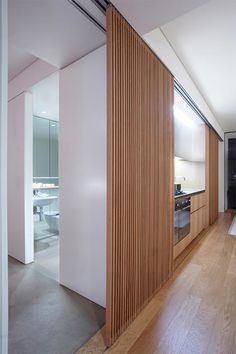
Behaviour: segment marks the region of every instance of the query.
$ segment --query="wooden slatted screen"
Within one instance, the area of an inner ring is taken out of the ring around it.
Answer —
[[[215,132],[211,129],[209,129],[209,223],[212,224],[217,220],[218,216],[218,145],[219,141],[217,136]]]
[[[206,203],[206,208],[205,223],[206,229],[210,224],[210,216],[209,211],[210,213],[209,205],[210,199],[209,201],[210,191],[210,185],[209,187],[210,181],[210,162],[209,158],[210,136],[210,129],[206,124],[205,129],[205,183]]]
[[[173,163],[174,159],[173,144],[173,77],[143,41],[112,5],[107,9],[107,49],[108,75],[108,150],[107,231],[107,293],[106,322],[107,344],[111,345],[133,320],[172,274],[173,262]]]

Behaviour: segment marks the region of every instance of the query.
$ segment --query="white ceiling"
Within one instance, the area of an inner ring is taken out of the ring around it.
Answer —
[[[236,0],[214,0],[180,17],[169,23],[162,26],[162,30],[174,49],[178,56],[197,85],[224,131],[231,131],[236,130],[236,100],[235,96],[236,74]]]
[[[236,101],[234,96],[236,77],[236,27],[235,23],[236,5],[236,0],[164,0],[111,0],[114,4],[139,33],[143,34],[161,25],[162,30],[198,87],[218,120],[225,131],[236,130]],[[62,68],[105,43],[106,38],[104,34],[66,0],[9,0],[9,40],[10,44],[9,51],[9,76],[12,78],[39,57],[57,67]],[[91,5],[91,0],[76,0],[86,4]]]
[[[8,58],[9,56],[8,67],[9,71],[8,78],[9,82],[11,80],[17,75],[33,63],[33,62],[38,59],[34,56],[12,45],[8,45]]]
[[[33,86],[30,90],[33,96],[33,115],[35,116],[42,117],[54,120],[59,120],[59,74],[60,73],[56,72],[40,82]]]
[[[65,67],[105,43],[106,37],[104,33],[90,21],[67,0],[8,0],[9,8],[9,42],[10,46],[9,55],[9,77],[12,78],[18,74],[30,61],[30,55],[32,60],[34,57],[39,58],[59,68]],[[94,12],[96,18],[99,18],[100,22],[104,22],[104,15],[91,5],[91,0],[86,0],[87,7]],[[15,47],[15,53],[10,49]],[[85,4],[84,0],[78,0]]]
[[[207,0],[111,0],[111,1],[135,29],[139,34],[144,34],[152,30],[158,26],[162,25],[195,8],[207,2]]]

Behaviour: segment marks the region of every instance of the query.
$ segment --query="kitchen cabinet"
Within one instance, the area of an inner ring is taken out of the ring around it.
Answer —
[[[204,192],[202,193],[201,193],[191,196],[191,213],[195,212],[196,211],[206,205],[206,193]]]
[[[206,216],[205,218],[206,212],[206,194],[205,192],[192,196],[191,199],[191,215],[190,228],[190,232],[193,238],[193,239],[199,235],[202,232],[206,225]]]
[[[208,225],[207,220],[207,216],[206,193],[204,192],[191,196],[191,204],[190,227],[190,232],[188,236],[187,236],[182,240],[174,246],[174,250],[173,255],[174,255],[174,259],[178,257],[184,250]]]
[[[205,207],[202,207],[192,213],[191,212],[190,230],[193,239],[199,235],[203,230],[205,227],[205,219],[204,217]]]
[[[198,162],[205,162],[205,124],[192,109],[183,99],[176,91],[174,99],[175,100],[174,111],[174,117],[175,135],[174,139],[175,145],[175,156],[187,161]]]

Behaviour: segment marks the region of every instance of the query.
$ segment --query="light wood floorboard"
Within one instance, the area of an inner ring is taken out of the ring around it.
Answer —
[[[119,354],[204,354],[236,354],[236,238],[227,234],[234,215],[230,213],[225,213],[220,216],[216,223],[212,225],[193,250],[175,271],[173,276],[121,336],[111,348],[107,349],[106,353]]]

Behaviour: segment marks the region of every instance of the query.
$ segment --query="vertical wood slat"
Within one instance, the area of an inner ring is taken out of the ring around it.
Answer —
[[[207,219],[206,226],[213,224],[217,220],[218,216],[218,145],[219,141],[217,136],[215,132],[210,128],[206,126],[206,190],[207,206],[206,210],[207,214],[206,219]]]
[[[168,279],[172,275],[173,263],[173,163],[174,159],[173,142],[173,77],[142,40],[111,4],[107,11],[107,75],[108,119],[107,134],[108,142],[107,151],[108,155],[107,164],[107,292],[106,319],[106,328],[107,344],[111,345]]]
[[[217,220],[218,216],[218,141],[219,143],[218,138],[215,132],[211,129],[210,128],[209,145],[209,220],[210,224],[212,224]]]

